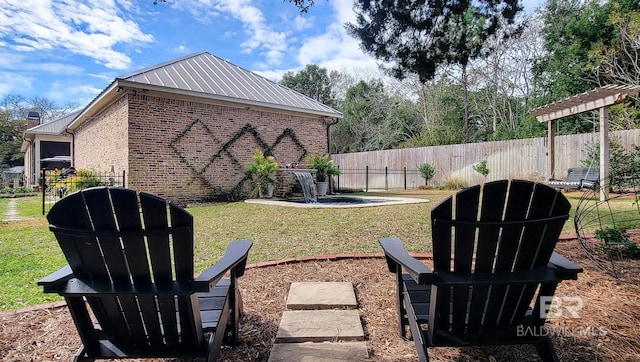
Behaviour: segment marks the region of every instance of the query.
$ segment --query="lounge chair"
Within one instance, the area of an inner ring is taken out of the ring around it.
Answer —
[[[54,205],[47,216],[50,226],[68,262],[67,266],[39,281],[46,293],[58,293],[64,297],[80,337],[82,344],[74,360],[81,361],[103,358],[192,357],[206,357],[210,362],[217,359],[223,341],[232,345],[238,343],[238,324],[242,306],[237,281],[243,274],[251,241],[237,241],[230,243],[223,258],[194,279],[194,259],[193,218],[187,211],[154,195],[121,188],[98,187],[89,189],[67,196]],[[223,278],[228,271],[229,277]]]
[[[400,336],[409,339],[408,327],[421,361],[429,360],[427,348],[442,346],[473,346],[515,344],[533,344],[543,360],[558,360],[551,339],[543,331],[549,305],[559,281],[576,278],[582,269],[553,251],[571,207],[566,198],[559,192],[543,184],[516,180],[512,181],[502,180],[468,188],[444,200],[433,209],[431,215],[433,247],[433,270],[408,254],[400,240],[396,238],[380,238],[390,272],[396,275],[396,298]]]

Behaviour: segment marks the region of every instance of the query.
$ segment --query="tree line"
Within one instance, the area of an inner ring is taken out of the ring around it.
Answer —
[[[546,128],[529,113],[533,108],[607,84],[640,85],[640,0],[611,0],[603,2],[591,0],[549,0],[544,7],[525,15],[516,0],[464,2],[453,0],[417,2],[391,2],[355,0],[354,5],[358,21],[346,25],[348,32],[360,41],[362,49],[381,62],[383,72],[376,76],[330,71],[313,64],[298,72],[286,73],[280,83],[343,112],[344,118],[331,129],[331,153],[338,153],[526,138],[543,136]],[[624,104],[612,107],[610,118],[612,130],[638,128],[638,107],[636,99],[628,99]],[[598,114],[587,114],[557,121],[557,135],[598,131]],[[312,12],[313,1],[291,1],[307,12]]]
[[[548,0],[544,6],[531,14],[524,14],[517,0],[488,0],[466,1],[452,0],[397,2],[354,0],[357,22],[345,24],[349,33],[360,41],[363,50],[383,63],[380,74],[358,74],[328,70],[316,64],[307,65],[302,71],[286,73],[279,83],[343,112],[344,118],[331,128],[331,153],[340,153],[537,137],[543,136],[546,128],[529,113],[533,108],[607,84],[640,85],[640,0]],[[11,166],[24,164],[20,148],[28,111],[37,111],[44,122],[56,119],[71,112],[77,105],[60,106],[45,98],[26,99],[18,95],[8,95],[0,103],[0,165]],[[636,99],[628,99],[625,103],[611,108],[610,129],[615,130],[638,128],[640,110]],[[593,113],[557,121],[557,135],[597,131],[598,116]],[[314,0],[286,0],[298,7],[302,15],[313,12]]]

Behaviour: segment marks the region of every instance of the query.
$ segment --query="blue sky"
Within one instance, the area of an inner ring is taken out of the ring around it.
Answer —
[[[279,81],[285,72],[301,70],[307,64],[318,64],[328,69],[354,73],[375,70],[375,61],[360,50],[357,41],[346,35],[343,24],[355,19],[350,0],[318,0],[308,14],[300,15],[296,7],[281,0],[171,0],[153,6],[153,0],[1,0],[0,5],[0,100],[9,94],[45,97],[61,105],[71,102],[84,106],[118,76],[150,66],[200,51],[206,51],[275,81]],[[527,12],[541,4],[543,0],[524,0]]]

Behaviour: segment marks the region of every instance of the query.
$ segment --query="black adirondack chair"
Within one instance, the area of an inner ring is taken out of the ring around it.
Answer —
[[[74,360],[92,360],[100,358],[193,357],[206,357],[210,362],[218,358],[221,343],[238,344],[238,325],[242,304],[236,280],[243,275],[251,241],[235,241],[229,245],[223,258],[194,279],[193,251],[194,247],[192,216],[182,208],[153,195],[122,188],[97,187],[84,190],[62,199],[51,208],[47,218],[68,262],[67,266],[39,281],[46,293],[57,293],[64,296],[83,344]]]
[[[566,198],[559,192],[543,184],[517,180],[512,181],[502,180],[468,188],[444,200],[432,210],[433,272],[420,261],[410,256],[398,238],[380,238],[390,272],[396,273],[397,287],[396,298],[401,336],[408,339],[407,326],[415,343],[421,362],[428,360],[427,347],[446,346],[471,346],[513,344],[533,344],[543,360],[558,360],[551,339],[543,331],[549,298],[553,296],[559,281],[576,278],[582,269],[553,251],[571,207]]]

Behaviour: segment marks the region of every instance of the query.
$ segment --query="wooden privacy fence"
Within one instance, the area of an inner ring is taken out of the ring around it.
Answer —
[[[413,148],[376,151],[331,155],[334,162],[341,170],[343,174],[333,180],[340,189],[386,189],[415,188],[425,183],[417,169],[421,164],[428,163],[435,167],[436,171],[434,178],[429,181],[429,185],[438,186],[442,185],[448,180],[455,178],[461,179],[470,185],[485,182],[482,175],[473,170],[473,166],[486,159],[489,172],[486,181],[505,179],[524,179],[534,181],[545,181],[549,179],[563,179],[569,167],[580,166],[587,155],[589,148],[598,142],[598,132],[586,134],[559,136],[555,137],[555,175],[547,176],[547,147],[545,138],[540,138]],[[636,145],[640,145],[640,129],[610,132],[610,138],[616,138],[622,147],[632,151]]]

